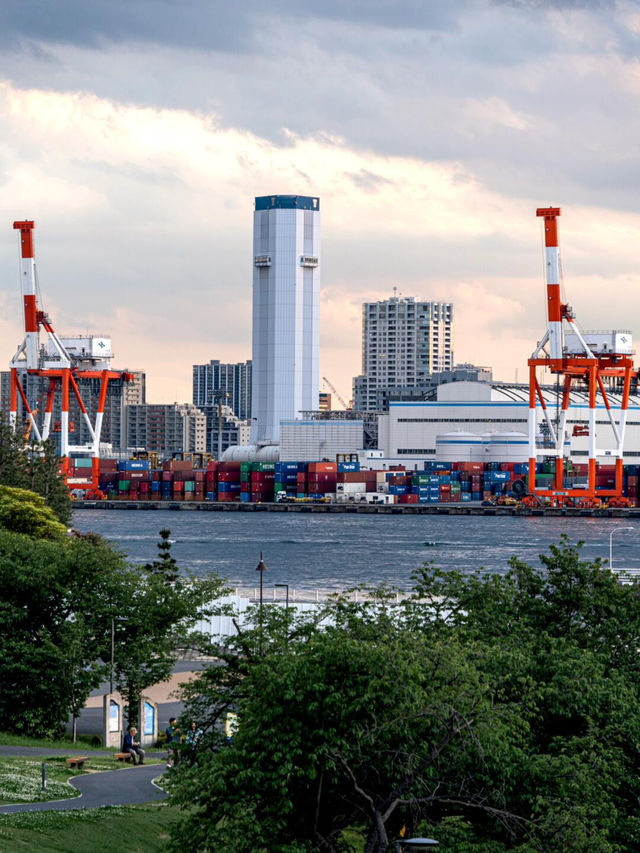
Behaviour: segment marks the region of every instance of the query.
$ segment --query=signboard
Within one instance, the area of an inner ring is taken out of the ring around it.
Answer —
[[[144,702],[143,725],[143,734],[146,736],[154,736],[155,732],[155,709],[154,705],[146,701]]]
[[[109,718],[108,720],[109,732],[120,732],[120,705],[111,698],[109,709]]]
[[[236,713],[232,712],[227,712],[225,723],[225,733],[227,738],[231,739],[237,730],[238,728],[238,717]]]

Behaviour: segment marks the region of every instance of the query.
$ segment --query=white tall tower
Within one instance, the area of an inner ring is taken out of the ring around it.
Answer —
[[[254,224],[252,425],[251,442],[278,442],[281,420],[299,417],[301,411],[318,409],[319,377],[320,214],[318,198],[301,196],[275,195],[255,198]]]

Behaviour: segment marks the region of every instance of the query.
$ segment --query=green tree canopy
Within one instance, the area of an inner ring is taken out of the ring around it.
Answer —
[[[28,441],[19,432],[12,430],[7,422],[0,415],[0,485],[25,489],[39,494],[61,523],[68,524],[71,518],[71,502],[68,488],[59,472],[60,462],[52,439],[43,443]]]
[[[360,831],[364,851],[387,851],[404,826],[410,833],[435,835],[445,851],[495,853],[506,851],[625,851],[640,847],[640,720],[637,671],[638,588],[620,584],[597,562],[581,561],[580,549],[564,541],[544,556],[537,570],[515,559],[506,575],[443,573],[428,565],[416,574],[414,594],[399,604],[382,590],[368,603],[333,602],[314,622],[303,616],[283,622],[282,610],[266,607],[261,628],[242,632],[224,666],[211,667],[191,688],[190,712],[208,727],[208,739],[197,766],[174,773],[174,801],[190,808],[174,844],[180,850],[274,851],[347,850],[347,831]],[[239,727],[231,745],[224,745],[218,726],[229,708],[238,713]]]
[[[91,690],[110,674],[112,624],[117,626],[115,649],[115,675],[131,705],[131,720],[137,715],[137,702],[143,689],[169,676],[180,649],[199,642],[192,629],[200,618],[212,609],[223,583],[217,578],[196,582],[180,574],[170,554],[145,567],[127,565],[126,560],[98,535],[68,534],[39,496],[19,489],[0,487],[0,704],[0,717],[3,729],[39,736],[58,734],[71,715],[77,716]]]

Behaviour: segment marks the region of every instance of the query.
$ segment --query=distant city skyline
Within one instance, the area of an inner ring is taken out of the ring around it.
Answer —
[[[307,0],[233,4],[195,0],[179,5],[152,0],[130,0],[126,7],[101,0],[91,4],[50,0],[45,16],[39,5],[6,0],[0,49],[0,367],[6,368],[23,332],[14,219],[34,219],[41,299],[60,333],[105,332],[112,336],[116,366],[141,365],[147,370],[148,399],[159,402],[189,401],[192,366],[215,357],[229,364],[251,359],[252,227],[247,212],[254,197],[276,192],[321,197],[323,208],[323,284],[320,309],[320,372],[349,400],[352,378],[360,373],[361,304],[391,297],[394,287],[419,299],[456,305],[456,360],[491,365],[497,379],[525,378],[526,362],[544,330],[544,287],[538,206],[559,205],[566,295],[585,328],[633,328],[640,313],[640,190],[637,57],[640,52],[640,16],[634,3],[557,0],[547,3],[480,0],[317,4]]]

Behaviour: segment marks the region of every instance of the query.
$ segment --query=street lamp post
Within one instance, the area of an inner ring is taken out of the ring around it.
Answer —
[[[417,838],[402,839],[396,842],[396,853],[409,853],[412,851],[433,850],[439,847],[439,842],[435,839],[423,837],[415,837]]]
[[[277,588],[285,588],[286,592],[285,599],[285,614],[286,632],[287,630],[286,639],[286,643],[288,646],[289,632],[289,613],[288,615],[289,607],[289,585],[286,583],[276,583],[274,586]]]
[[[111,617],[111,650],[110,673],[110,695],[113,695],[113,683],[115,659],[115,622],[127,622],[127,617]]]
[[[111,698],[113,692],[113,686],[114,664],[115,640],[115,628],[114,619],[112,616],[111,623],[111,651],[110,674],[110,688],[109,693]]]
[[[288,613],[289,603],[289,585],[286,583],[276,583],[274,586],[277,588],[285,588],[286,591],[285,608]]]
[[[259,646],[260,654],[262,650],[262,633],[263,611],[263,578],[264,572],[268,570],[268,568],[263,559],[263,553],[261,550],[260,555],[260,559],[256,569],[260,574],[260,588],[259,611],[259,625],[260,629]]]
[[[627,530],[633,530],[635,527],[627,526],[623,526],[612,529],[609,535],[609,567],[610,571],[613,571],[613,552],[612,550],[613,534],[618,531]]]

